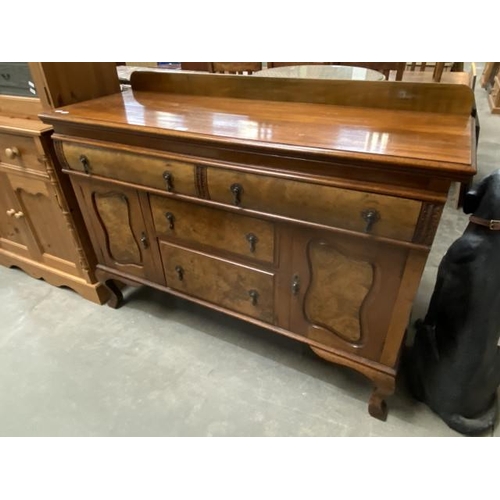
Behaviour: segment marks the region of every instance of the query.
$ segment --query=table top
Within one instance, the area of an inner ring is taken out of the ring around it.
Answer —
[[[376,81],[385,79],[383,74],[374,70],[358,67],[335,65],[300,65],[298,66],[288,66],[265,69],[255,73],[254,76],[289,78],[331,79],[334,80],[361,80]]]
[[[60,121],[130,130],[134,133],[147,132],[187,139],[195,138],[232,144],[243,143],[271,147],[285,147],[290,151],[302,152],[307,151],[336,156],[361,154],[387,161],[392,157],[410,159],[416,164],[422,161],[434,168],[469,170],[471,158],[471,126],[469,117],[441,114],[379,109],[375,112],[369,109],[317,104],[199,96],[127,90],[128,91],[65,107],[50,113],[46,116],[52,123]],[[447,166],[439,165],[443,161]]]

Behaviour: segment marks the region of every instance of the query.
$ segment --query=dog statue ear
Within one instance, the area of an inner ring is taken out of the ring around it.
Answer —
[[[469,214],[475,212],[478,208],[485,191],[486,186],[487,182],[486,183],[487,176],[480,181],[480,182],[475,185],[466,193],[464,198],[463,209],[464,213]]]

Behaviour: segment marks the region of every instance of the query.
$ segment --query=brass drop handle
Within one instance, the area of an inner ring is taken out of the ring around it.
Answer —
[[[379,219],[380,221],[380,215],[378,211],[373,209],[366,209],[368,210],[364,210],[361,214],[362,217],[366,223],[365,229],[365,233],[367,233],[371,232],[374,223],[376,223]]]
[[[299,277],[298,275],[294,275],[292,279],[292,283],[291,287],[293,295],[297,295],[299,293],[300,289],[300,282]]]
[[[250,246],[250,252],[253,253],[255,252],[255,247],[258,240],[258,239],[255,234],[251,233],[247,233],[249,234],[246,234],[246,239],[248,242]]]
[[[15,212],[15,209],[8,209],[6,212],[7,215],[11,217],[15,214],[16,210]]]
[[[90,166],[88,158],[84,155],[82,155],[84,154],[80,155],[79,160],[85,173],[86,174],[90,174]]]
[[[169,192],[172,192],[173,190],[173,176],[169,171],[165,171],[163,174],[163,178],[165,182],[166,186],[166,190]]]
[[[20,218],[24,217],[24,213],[21,211],[14,213],[14,217],[17,219],[21,219]]]
[[[251,304],[254,306],[258,304],[257,303],[259,295],[257,291],[252,289],[253,290],[249,290],[248,294],[249,294],[251,300]]]
[[[144,249],[147,249],[148,247],[148,240],[146,235],[144,231],[143,233],[142,231],[140,240],[142,244]]]
[[[235,206],[240,206],[241,202],[241,196],[243,192],[243,188],[241,184],[235,183],[230,186],[230,190],[233,195],[233,202]]]
[[[18,148],[17,147],[14,147],[10,148],[6,148],[5,151],[6,156],[10,159],[13,159],[20,156],[20,153]]]
[[[183,268],[179,265],[178,264],[175,268],[175,272],[177,273],[177,278],[178,276],[179,281],[183,281],[184,273],[184,272]]]
[[[165,215],[166,218],[169,223],[169,229],[172,230],[174,229],[174,224],[175,218],[172,212],[166,212]]]

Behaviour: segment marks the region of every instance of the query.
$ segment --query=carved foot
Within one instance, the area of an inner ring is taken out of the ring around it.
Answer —
[[[123,303],[123,295],[119,287],[114,280],[105,280],[104,284],[110,293],[110,297],[108,302],[108,306],[114,309],[119,308]]]
[[[368,406],[369,414],[373,417],[378,419],[382,421],[386,421],[388,410],[387,405],[385,399],[389,394],[378,387],[375,387],[370,398]]]

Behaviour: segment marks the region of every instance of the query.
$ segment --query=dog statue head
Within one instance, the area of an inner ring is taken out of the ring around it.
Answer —
[[[472,214],[489,219],[500,219],[500,169],[485,177],[471,188],[465,195],[463,209],[466,214]]]

